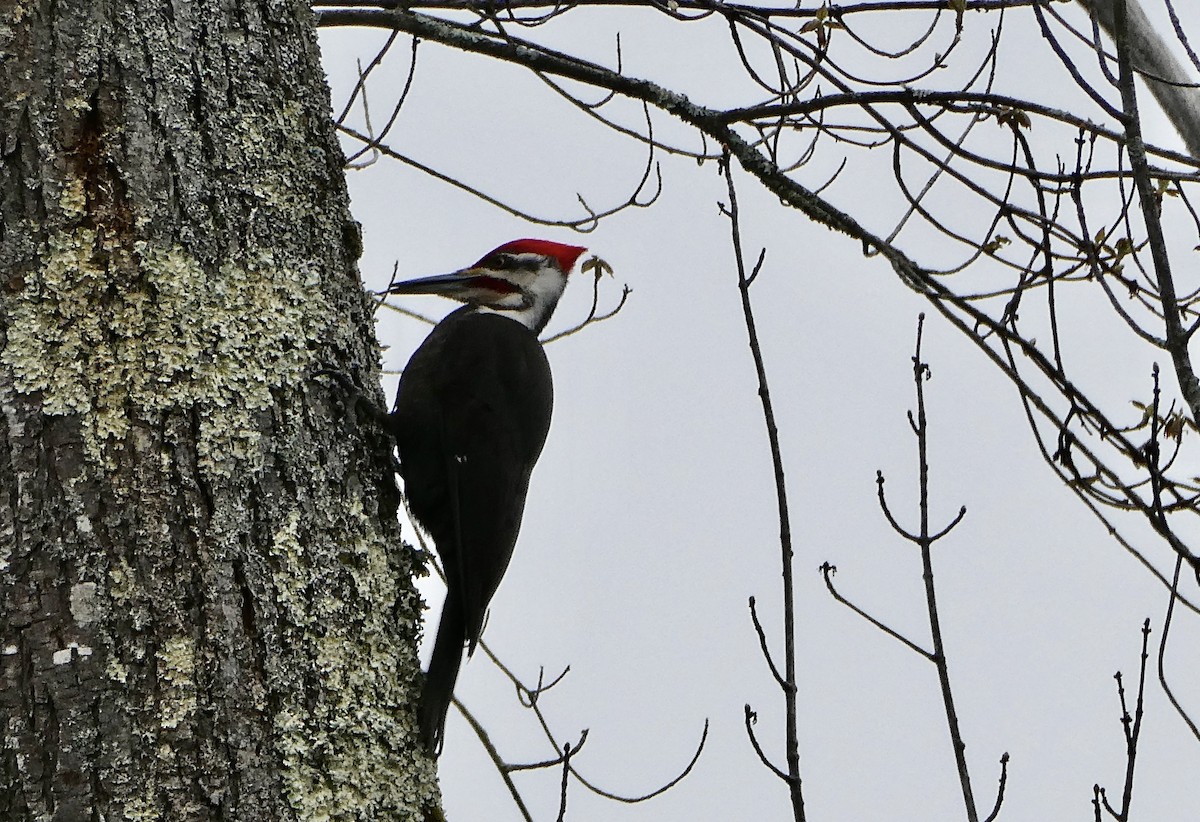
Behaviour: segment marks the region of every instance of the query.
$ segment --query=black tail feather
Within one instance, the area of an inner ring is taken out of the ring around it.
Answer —
[[[440,754],[444,727],[462,658],[465,636],[465,628],[461,604],[456,601],[458,597],[448,596],[444,606],[431,660],[422,691],[419,718],[421,735],[428,750],[436,756]]]

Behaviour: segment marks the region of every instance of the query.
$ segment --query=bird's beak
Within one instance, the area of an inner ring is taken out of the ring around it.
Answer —
[[[472,269],[466,269],[455,273],[432,276],[394,283],[383,293],[394,294],[424,294],[460,298],[464,292],[477,288],[479,284],[477,272]]]
[[[520,287],[508,280],[496,276],[486,268],[471,267],[451,274],[438,275],[395,283],[387,290],[387,294],[422,294],[442,296],[466,303],[481,305],[495,305],[515,299],[524,300]]]

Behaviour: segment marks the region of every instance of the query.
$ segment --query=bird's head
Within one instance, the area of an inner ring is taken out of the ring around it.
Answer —
[[[501,314],[522,323],[537,334],[544,328],[565,288],[568,274],[585,248],[538,239],[521,239],[509,242],[491,251],[472,266],[453,273],[395,283],[387,291],[392,294],[434,294],[451,298],[474,306],[478,309]]]

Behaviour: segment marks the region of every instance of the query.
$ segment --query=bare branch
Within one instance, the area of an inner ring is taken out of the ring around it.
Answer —
[[[777,505],[783,586],[784,634],[784,671],[781,683],[786,707],[785,728],[788,769],[787,781],[796,822],[804,822],[805,814],[800,772],[797,703],[795,628],[795,599],[793,573],[793,556],[790,521],[782,453],[765,367],[750,299],[750,284],[757,276],[765,256],[765,250],[759,257],[753,273],[747,275],[742,248],[738,205],[732,170],[727,156],[722,162],[729,198],[727,213],[730,219],[731,234],[744,319],[758,383],[758,394],[762,405],[772,462]],[[780,679],[772,663],[773,674]]]
[[[872,616],[839,593],[833,585],[832,577],[837,571],[837,567],[825,561],[819,569],[823,575],[827,588],[835,600],[847,607],[880,630],[897,640],[913,651],[930,661],[936,661],[933,653],[921,647],[884,623]]]

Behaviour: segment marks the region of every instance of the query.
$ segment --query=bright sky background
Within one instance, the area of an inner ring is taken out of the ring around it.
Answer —
[[[575,766],[608,791],[639,795],[670,779],[687,763],[708,718],[708,747],[690,778],[643,806],[619,806],[571,786],[568,820],[789,820],[787,789],[758,763],[743,730],[743,704],[754,706],[763,747],[783,766],[783,701],[760,655],[746,603],[754,595],[774,649],[782,653],[778,532],[770,461],[736,285],[727,221],[717,209],[728,197],[715,165],[662,156],[663,194],[650,209],[624,211],[586,235],[524,223],[424,174],[387,160],[349,176],[355,216],[364,226],[366,287],[383,288],[397,263],[401,278],[453,271],[509,238],[536,236],[584,245],[615,267],[601,304],[612,304],[625,282],[634,292],[618,317],[548,347],[557,387],[554,425],[534,478],[516,555],[493,605],[485,639],[530,684],[539,668],[572,671],[542,702],[561,739],[591,731]],[[916,527],[916,450],[904,413],[914,407],[911,366],[917,314],[927,308],[880,259],[864,259],[856,243],[809,222],[740,176],[746,248],[768,247],[767,267],[752,290],[785,454],[796,551],[802,768],[810,820],[962,819],[962,806],[934,667],[832,600],[816,568],[826,560],[838,565],[838,589],[889,625],[929,645],[918,551],[891,532],[875,503],[875,470],[884,470],[893,513]],[[981,816],[991,810],[1002,753],[1012,755],[1002,820],[1092,819],[1092,785],[1099,781],[1118,801],[1126,758],[1113,672],[1124,671],[1132,700],[1144,618],[1151,617],[1155,653],[1167,592],[1114,542],[1040,460],[1012,387],[957,331],[930,315],[925,336],[934,529],[967,505],[966,520],[935,549],[935,571],[953,684]],[[586,120],[523,70],[423,43],[412,92],[389,144],[512,204],[549,217],[577,216],[577,193],[598,210],[628,197],[645,163],[645,149]],[[698,103],[750,100],[721,23],[680,26],[651,13],[574,11],[536,36],[608,65],[620,30],[626,72],[681,86]],[[1200,746],[1171,710],[1154,678],[1152,657],[1133,804],[1137,819],[1200,819]],[[1111,332],[1108,317],[1069,307],[1068,351],[1081,376],[1114,407],[1146,395],[1153,352]],[[440,769],[448,819],[501,821],[520,818],[466,723],[452,710]],[[461,674],[458,691],[512,762],[554,756],[497,671],[478,653]],[[1042,99],[1079,97],[1019,12],[1007,21],[1004,86]],[[1166,667],[1180,697],[1200,716],[1199,622],[1185,616],[1173,625]],[[353,82],[355,56],[367,63],[385,37],[378,32],[341,30],[322,39],[337,110]],[[890,206],[870,159],[849,167],[831,196],[866,222],[886,226]],[[378,328],[386,367],[400,370],[429,327],[381,310]],[[402,37],[370,92],[373,117],[384,119],[405,76],[409,50]],[[538,820],[556,817],[559,773],[517,775]],[[577,275],[548,330],[572,326],[588,309],[590,281]],[[411,298],[404,306],[439,316],[454,307],[435,298]],[[695,143],[681,126],[655,114],[656,134]],[[1141,545],[1169,572],[1167,550],[1137,527]],[[1200,10],[1178,1],[1188,31],[1200,40]],[[994,20],[972,13],[967,32],[981,42]],[[1175,145],[1169,130],[1151,118],[1151,139]],[[431,604],[440,607],[436,586],[421,586]]]

